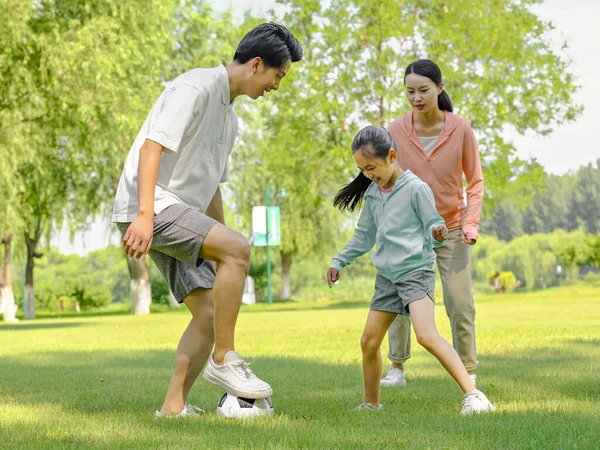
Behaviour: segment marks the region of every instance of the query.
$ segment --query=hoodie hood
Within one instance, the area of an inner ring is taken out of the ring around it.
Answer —
[[[409,170],[405,170],[403,174],[398,177],[393,186],[390,195],[394,194],[398,191],[403,187],[412,181],[417,180],[421,181],[414,173]],[[375,183],[371,183],[371,184],[365,193],[365,197],[376,197],[381,195],[380,191],[380,187]]]

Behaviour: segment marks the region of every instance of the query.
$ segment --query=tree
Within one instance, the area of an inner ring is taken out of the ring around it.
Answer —
[[[11,198],[18,199],[18,223],[25,236],[28,249],[27,276],[27,318],[34,318],[33,281],[34,257],[41,255],[36,249],[44,233],[49,233],[52,222],[61,225],[65,216],[73,229],[101,209],[118,176],[119,149],[125,149],[136,129],[140,110],[147,110],[153,96],[144,94],[160,88],[162,72],[173,45],[171,31],[174,27],[174,2],[142,1],[121,2],[106,0],[92,4],[69,0],[36,2],[20,7],[27,15],[27,20],[19,23],[20,45],[10,55],[17,69],[9,71],[10,80],[16,80],[12,102],[5,107],[4,116],[11,118],[11,142],[13,151],[18,153],[21,148],[30,158],[17,161],[14,175],[17,192]],[[148,54],[153,56],[153,64],[148,64]],[[154,12],[150,15],[146,14],[147,7]],[[1,190],[9,190],[3,182]]]
[[[581,168],[577,173],[576,180],[572,195],[570,219],[572,223],[582,226],[591,234],[595,234],[600,233],[600,159],[598,159],[596,168],[591,164]]]
[[[568,173],[561,176],[549,175],[545,177],[545,184],[534,194],[531,205],[525,208],[512,199],[503,199],[496,203],[493,213],[483,220],[480,227],[483,234],[493,234],[505,240],[510,240],[522,234],[550,233],[557,229],[571,231],[580,228],[592,233],[599,228],[600,218],[598,211],[600,207],[600,171],[591,165],[582,167],[574,173]]]
[[[283,81],[280,91],[271,98],[261,100],[253,105],[243,105],[241,112],[243,123],[240,141],[233,157],[232,188],[236,201],[235,208],[246,224],[250,224],[251,206],[264,204],[265,188],[269,184],[272,195],[269,203],[281,206],[281,246],[279,250],[282,267],[281,299],[288,299],[292,292],[291,268],[294,258],[317,254],[324,256],[332,251],[337,229],[342,227],[344,217],[332,209],[331,198],[342,183],[338,171],[347,172],[351,134],[343,119],[352,110],[349,102],[343,102],[349,94],[329,76],[330,53],[344,41],[332,30],[323,30],[319,23],[320,4],[316,2],[293,4],[283,21],[303,45],[304,60],[294,65]]]
[[[33,2],[14,2],[10,0],[1,0],[0,11],[3,19],[0,24],[0,199],[0,240],[4,245],[2,272],[0,276],[0,305],[5,305],[4,320],[9,321],[14,320],[15,307],[12,286],[12,261],[11,256],[15,235],[22,224],[17,201],[19,195],[23,190],[23,184],[17,173],[19,166],[32,158],[32,148],[38,143],[34,120],[37,114],[41,96],[41,89],[35,82],[36,73],[32,69],[36,45],[40,45],[29,24],[34,12]]]
[[[509,241],[524,234],[523,227],[523,221],[524,217],[522,209],[514,202],[510,201],[501,201],[498,202],[494,211],[494,217],[491,221],[494,233],[500,240]]]
[[[537,0],[519,2],[508,0],[475,3],[465,0],[449,3],[444,1],[408,2],[383,1],[379,2],[340,0],[332,3],[332,7],[351,12],[344,23],[355,31],[349,40],[362,43],[354,51],[343,55],[348,80],[363,80],[354,90],[357,107],[367,112],[363,117],[371,123],[385,124],[406,110],[403,104],[402,81],[404,67],[416,58],[431,58],[440,65],[445,79],[445,86],[460,114],[470,120],[478,136],[486,180],[487,208],[492,208],[496,200],[506,197],[512,198],[526,205],[543,180],[543,172],[539,164],[522,162],[516,158],[514,146],[504,138],[505,126],[513,126],[521,133],[531,130],[544,134],[551,133],[552,126],[574,119],[580,110],[573,102],[572,96],[576,88],[568,68],[568,63],[551,50],[545,35],[552,25],[543,22],[530,11]]]
[[[283,187],[289,196],[281,204],[291,206],[283,216],[282,258],[284,262],[299,251],[315,252],[319,243],[334,243],[334,231],[341,226],[341,216],[333,213],[330,203],[336,189],[356,174],[350,158],[349,145],[354,132],[368,123],[385,125],[406,111],[402,84],[404,68],[414,59],[428,57],[436,61],[445,75],[446,86],[460,114],[470,119],[479,139],[490,209],[499,198],[516,198],[525,206],[543,181],[543,171],[540,165],[517,160],[513,145],[504,138],[505,127],[516,124],[517,132],[536,131],[547,135],[554,125],[574,119],[580,110],[571,98],[576,88],[566,62],[551,50],[544,34],[552,27],[530,12],[536,1],[497,0],[492,3],[461,0],[450,3],[440,0],[411,2],[354,0],[333,0],[325,4],[312,0],[281,0],[287,8],[283,21],[299,39],[305,50],[305,60],[290,71],[291,79],[271,101],[249,110],[243,117],[247,124],[242,130],[243,151],[234,155],[238,169],[247,172],[235,179],[238,210],[248,223],[250,204],[262,204],[261,195],[267,180],[277,191]]]
[[[6,322],[14,322],[18,321],[15,316],[17,308],[12,287],[12,276],[11,251],[12,235],[8,234],[0,240],[0,244],[4,245],[4,251],[3,264],[1,265],[0,276],[0,306],[3,306],[0,310],[3,314],[3,320]]]
[[[575,176],[567,174],[563,176],[548,175],[546,179],[545,186],[535,194],[532,204],[526,209],[523,219],[523,226],[524,230],[527,234],[540,233],[548,233],[558,228],[571,231],[577,227],[576,222],[571,222],[569,219],[571,208],[571,201],[573,193]]]

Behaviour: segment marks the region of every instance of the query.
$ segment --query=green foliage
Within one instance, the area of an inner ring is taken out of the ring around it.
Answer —
[[[578,171],[571,201],[571,213],[569,218],[577,226],[582,226],[590,233],[595,234],[600,232],[600,158],[596,163],[596,168],[591,164],[582,168]]]
[[[545,178],[544,186],[534,194],[532,203],[525,208],[517,203],[514,199],[508,198],[498,201],[492,213],[483,219],[480,228],[481,234],[492,234],[503,240],[508,241],[524,234],[545,233],[550,233],[558,229],[572,231],[580,228],[592,234],[596,234],[600,228],[600,160],[594,165],[590,164],[582,167],[576,171],[561,176],[549,175]]]
[[[6,149],[0,159],[0,234],[10,231],[21,236],[25,231],[29,257],[28,280],[33,284],[33,257],[42,235],[50,236],[53,225],[60,227],[66,218],[73,233],[97,213],[105,210],[112,200],[124,158],[145,116],[168,79],[194,66],[221,62],[225,54],[233,55],[229,43],[237,31],[231,24],[231,14],[216,17],[204,2],[195,0],[175,1],[144,0],[84,2],[73,0],[35,2],[0,0],[2,30],[0,42],[0,148]]]
[[[481,142],[489,207],[506,196],[517,200],[522,208],[544,180],[539,166],[515,159],[513,146],[501,136],[507,125],[546,134],[557,124],[574,119],[580,110],[572,98],[575,87],[568,63],[550,49],[544,34],[552,28],[530,12],[535,0],[473,4],[465,0],[406,3],[387,0],[376,3],[360,0],[286,0],[283,21],[304,45],[305,59],[291,70],[278,93],[256,103],[241,100],[238,105],[243,122],[231,169],[231,212],[239,229],[249,230],[252,205],[263,204],[265,184],[270,183],[273,195],[270,201],[282,207],[282,251],[293,258],[302,286],[309,272],[329,260],[357,219],[334,211],[330,203],[336,191],[356,173],[348,147],[355,132],[366,123],[386,124],[407,110],[402,87],[403,68],[416,57],[430,57],[442,65],[448,90],[460,114],[471,120]],[[35,2],[0,0],[0,67],[0,189],[0,231],[10,230],[21,236],[25,230],[36,245],[42,231],[49,235],[51,224],[60,225],[65,216],[73,231],[110,203],[125,156],[144,117],[163,86],[164,81],[194,67],[230,61],[240,36],[262,19],[247,17],[241,27],[234,24],[230,13],[217,15],[201,0],[168,1],[150,0],[81,2],[73,0]],[[589,177],[573,186],[578,224],[595,233],[599,225],[591,171]],[[127,299],[128,280],[114,271],[106,282],[116,302]],[[506,221],[504,238],[512,238],[523,231],[539,231],[540,222],[524,220]],[[551,266],[550,256],[540,259],[539,266]],[[263,270],[254,261],[260,286]],[[92,274],[86,285],[100,285]],[[547,209],[544,219],[557,210]],[[320,262],[308,268],[307,260]]]
[[[262,247],[254,247],[251,258],[251,262],[248,274],[250,276],[254,279],[255,290],[259,295],[267,292],[267,271],[266,248]],[[271,247],[271,268],[272,272],[275,272],[275,268],[281,264],[278,264],[279,258],[275,249]],[[278,277],[278,283],[280,277]]]
[[[54,248],[48,249],[39,261],[36,286],[36,308],[53,311],[60,310],[74,310],[77,300],[82,310],[104,307],[113,301],[120,302],[127,301],[129,296],[129,276],[123,250],[114,246],[110,246],[106,249],[92,252],[85,258],[78,255],[62,255]]]
[[[593,258],[588,255],[598,255],[597,244],[599,237],[586,235],[581,229],[569,233],[562,230],[558,230],[550,234],[523,235],[509,242],[504,242],[489,236],[482,236],[473,248],[473,276],[475,280],[489,279],[489,274],[498,271],[511,271],[516,277],[520,286],[526,290],[538,289],[559,284],[564,275],[557,270],[559,265],[565,272],[567,278],[574,279],[578,277],[578,268],[584,265],[593,265]]]
[[[83,310],[91,308],[99,308],[107,305],[112,301],[110,289],[105,286],[88,286],[84,284],[80,284],[75,286],[71,294],[73,298],[77,301]]]
[[[170,291],[167,283],[163,276],[152,276],[151,279],[152,303],[168,305],[169,301]]]
[[[403,70],[410,62],[419,58],[431,58],[440,65],[445,79],[445,88],[452,98],[458,113],[471,121],[479,138],[488,195],[487,207],[492,207],[496,200],[509,196],[525,206],[543,181],[543,171],[539,164],[527,163],[516,158],[514,145],[503,137],[506,126],[511,126],[521,133],[531,130],[543,134],[549,134],[555,125],[576,119],[581,108],[573,102],[573,95],[577,87],[569,68],[569,61],[552,50],[547,35],[553,26],[541,20],[532,11],[538,0],[516,1],[506,0],[492,3],[461,0],[450,3],[440,0],[415,4],[388,0],[373,3],[365,0],[332,0],[326,6],[310,0],[281,0],[290,9],[284,18],[302,38],[301,42],[308,47],[307,62],[313,74],[320,65],[327,67],[324,74],[317,73],[306,81],[302,92],[314,94],[312,112],[325,125],[329,123],[349,129],[369,123],[385,125],[408,110],[403,90]],[[296,96],[294,111],[302,111],[303,96]],[[339,181],[343,182],[348,173],[348,169],[339,171]],[[331,95],[335,101],[323,101]]]
[[[514,291],[517,286],[517,280],[515,276],[512,272],[508,271],[496,271],[488,274],[488,281],[494,288],[497,293],[509,293]]]
[[[584,257],[579,260],[580,265],[586,264],[594,267],[600,270],[600,234],[593,236],[587,236]]]
[[[544,34],[552,27],[530,12],[537,1],[508,1],[477,5],[463,0],[453,3],[435,1],[416,4],[387,0],[373,3],[365,0],[333,0],[325,3],[312,0],[281,0],[286,7],[281,22],[286,24],[304,47],[304,60],[293,66],[278,92],[254,104],[240,102],[242,120],[240,144],[234,152],[231,189],[242,229],[250,229],[251,206],[264,204],[265,184],[269,184],[274,194],[270,201],[282,208],[282,251],[296,260],[316,254],[328,257],[343,242],[341,238],[356,220],[356,215],[345,216],[332,209],[331,202],[338,189],[356,175],[349,145],[355,132],[367,123],[385,125],[409,109],[404,100],[403,70],[411,61],[420,57],[430,57],[439,63],[445,75],[447,89],[456,104],[458,113],[471,120],[480,140],[487,194],[486,208],[490,209],[499,198],[511,197],[526,205],[543,182],[543,169],[537,164],[520,161],[515,156],[515,147],[503,137],[506,126],[513,125],[522,133],[531,130],[546,134],[557,124],[574,119],[580,111],[572,97],[576,88],[567,62],[551,50]]]
[[[51,283],[45,280],[38,285],[38,293],[36,296],[36,309],[52,311],[74,311],[77,303],[82,310],[94,308],[101,308],[106,306],[112,301],[111,292],[108,286],[89,285],[83,276],[79,278],[64,278]]]

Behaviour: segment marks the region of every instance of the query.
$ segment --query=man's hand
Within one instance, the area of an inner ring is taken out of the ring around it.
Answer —
[[[153,222],[152,218],[145,216],[138,216],[129,226],[123,238],[126,253],[130,256],[138,259],[148,252],[151,247],[153,235]]]

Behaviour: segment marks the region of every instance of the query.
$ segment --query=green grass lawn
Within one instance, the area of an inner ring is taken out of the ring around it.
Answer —
[[[369,304],[366,299],[336,303],[290,303],[244,307],[238,323],[237,340],[239,352],[253,362],[253,369],[273,385],[276,417],[244,422],[216,418],[215,408],[222,391],[200,379],[191,394],[191,402],[209,411],[203,418],[154,421],[154,411],[160,407],[169,380],[176,343],[189,318],[187,310],[143,316],[113,315],[41,320],[0,326],[0,448],[142,448],[229,449],[298,448],[333,449],[374,448],[459,449],[525,448],[600,449],[600,288],[577,286],[528,294],[476,297],[479,360],[478,385],[499,409],[495,414],[460,417],[462,393],[434,358],[415,344],[412,358],[407,365],[408,387],[382,391],[383,412],[355,412],[351,410],[363,400],[359,340]],[[451,336],[441,301],[436,308],[438,328],[444,337]]]

